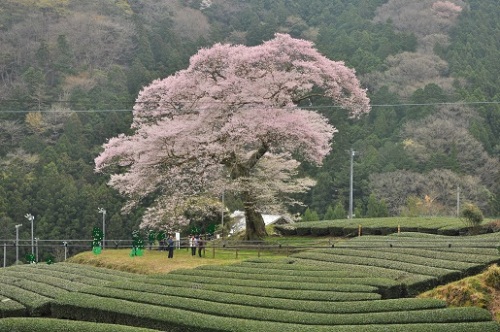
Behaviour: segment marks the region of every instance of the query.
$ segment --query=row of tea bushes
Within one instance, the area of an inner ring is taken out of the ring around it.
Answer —
[[[153,332],[158,330],[155,330],[112,324],[107,324],[88,322],[53,319],[31,318],[9,318],[5,319],[0,319],[0,331],[23,332],[55,332],[59,331],[70,332],[93,332],[97,331],[102,332]]]
[[[382,246],[374,236],[364,236],[337,243],[332,247],[312,249],[281,259],[257,258],[229,266],[203,266],[193,270],[180,270],[164,275],[139,276],[123,272],[65,263],[35,266],[25,265],[0,270],[0,277],[15,296],[2,295],[28,308],[37,303],[26,298],[28,292],[50,304],[49,310],[43,314],[54,318],[118,324],[168,331],[306,331],[445,331],[499,331],[499,325],[491,320],[491,315],[487,310],[476,308],[447,308],[444,302],[432,299],[396,298],[428,289],[441,282],[457,278],[499,259],[492,246],[473,246],[474,242],[496,241],[496,237],[489,235],[468,238],[469,247],[461,247],[456,243],[442,245],[449,239],[444,236],[403,233],[396,237],[388,236],[384,239],[389,242]],[[439,242],[439,246],[422,248],[414,244]],[[14,290],[27,292],[20,296],[14,294]],[[463,250],[471,249],[471,253],[463,254]]]
[[[273,313],[269,312],[265,320],[239,318],[239,314],[244,312],[238,309],[221,311],[217,314],[202,313],[192,310],[177,309],[176,302],[160,305],[154,305],[133,300],[126,300],[80,293],[70,293],[57,299],[54,305],[54,313],[57,317],[81,320],[97,320],[101,322],[112,321],[119,324],[135,326],[145,326],[172,332],[183,331],[225,331],[244,332],[262,331],[321,332],[334,330],[339,332],[350,331],[427,331],[454,331],[479,331],[483,332],[498,331],[498,324],[490,320],[491,316],[486,310],[477,308],[449,308],[406,312],[402,311],[394,312],[337,315],[333,314],[323,315],[330,325],[323,325],[316,321],[310,324],[281,322],[287,320],[281,314],[291,317],[297,317],[283,310],[277,310]],[[308,319],[317,318],[319,314],[304,313],[302,317]],[[131,298],[135,295],[129,293]]]
[[[225,278],[217,278],[206,281],[213,281],[211,282],[200,283],[199,280],[204,279],[202,271],[198,278],[193,278],[189,281],[181,281],[172,279],[169,275],[165,277],[149,277],[143,280],[144,283],[149,283],[153,285],[168,287],[177,287],[193,289],[199,289],[223,292],[244,294],[275,298],[298,300],[325,301],[364,301],[368,300],[381,299],[381,295],[376,292],[377,288],[372,286],[364,285],[349,285],[331,286],[341,290],[315,290],[288,289],[293,283],[281,283],[285,288],[260,287],[266,283],[262,283],[258,286],[252,286],[248,279],[246,282],[247,286],[241,285],[227,284]],[[361,287],[365,291],[359,291]],[[280,285],[276,282],[275,285]]]
[[[258,275],[256,279],[249,278],[241,279],[237,277],[225,276],[222,272],[216,277],[208,276],[204,273],[202,279],[199,271],[195,271],[197,272],[186,274],[170,273],[167,278],[169,280],[177,280],[186,281],[199,284],[223,284],[233,286],[241,286],[278,289],[287,290],[301,290],[324,291],[353,292],[375,292],[379,289],[376,287],[361,283],[337,283],[338,279],[333,282],[322,283],[318,281],[313,283],[308,283],[296,281],[268,280],[262,280]],[[166,277],[160,276],[159,278],[163,280]]]
[[[110,270],[81,265],[64,263],[58,264],[34,264],[14,266],[0,269],[0,295],[6,298],[5,302],[0,302],[0,312],[4,312],[11,301],[18,304],[23,307],[23,313],[18,316],[45,316],[50,315],[50,307],[55,297],[71,291],[78,291],[90,285],[97,286],[104,286],[115,280],[121,280],[138,279],[137,275],[132,274],[119,271]],[[11,314],[3,314],[3,316],[14,316]],[[16,309],[15,313],[20,313],[20,309]]]
[[[445,307],[445,302],[433,299],[426,299],[426,301],[419,301],[423,299],[410,298],[381,300],[376,299],[361,301],[357,300],[345,301],[331,301],[288,299],[274,297],[255,295],[251,295],[238,293],[238,288],[227,288],[225,292],[221,291],[215,291],[197,288],[182,288],[160,287],[156,284],[133,282],[119,282],[111,284],[111,287],[119,289],[187,298],[196,299],[228,304],[239,304],[255,307],[281,309],[293,311],[324,313],[350,313],[379,312],[403,310],[407,311],[414,310],[432,309]],[[340,306],[338,302],[342,302]]]
[[[17,302],[22,305],[25,309],[24,311],[25,315],[34,316],[42,316],[50,314],[50,307],[52,300],[51,298],[41,295],[31,290],[27,290],[11,284],[3,283],[0,288],[0,296],[13,300]]]
[[[70,291],[77,291],[89,285],[77,281],[65,279],[63,275],[59,274],[58,276],[50,275],[47,273],[38,274],[40,273],[35,273],[24,268],[20,268],[18,266],[3,270],[0,270],[0,278],[7,277],[11,278],[15,278],[18,280],[25,280],[29,282],[36,282],[50,285],[54,286],[59,289]]]
[[[399,218],[390,217],[392,218],[369,218],[353,219],[331,220],[308,222],[301,222],[293,224],[279,225],[275,225],[275,230],[284,235],[292,235],[305,236],[309,235],[318,236],[352,237],[358,235],[361,227],[361,234],[366,235],[386,235],[399,232],[414,232],[438,234],[456,236],[468,231],[466,225],[459,218],[445,217],[421,218],[397,217]],[[487,228],[482,231],[487,231]]]
[[[242,280],[251,280],[254,285],[260,287],[264,285],[263,287],[274,285],[275,288],[288,289],[292,286],[304,288],[303,284],[318,290],[324,289],[329,291],[366,292],[375,291],[381,294],[386,298],[391,297],[399,297],[401,293],[401,288],[400,283],[390,279],[364,276],[364,277],[351,278],[346,276],[338,277],[329,277],[330,271],[323,271],[321,276],[298,276],[276,275],[269,274],[266,269],[255,269],[251,272],[241,273],[218,270],[203,270],[203,278],[223,278],[232,282]],[[178,275],[192,275],[199,276],[199,271],[195,270],[178,270],[172,272],[169,276]],[[280,280],[279,284],[272,280]],[[365,286],[371,286],[374,288],[368,288]]]
[[[397,280],[404,284],[407,292],[414,294],[437,285],[460,279],[461,277],[478,273],[489,265],[500,261],[499,253],[497,248],[500,242],[500,234],[489,234],[458,238],[427,234],[401,233],[403,234],[383,237],[377,236],[363,236],[336,243],[332,248],[325,248],[306,251],[293,255],[293,258],[299,259],[309,262],[314,261],[329,264],[331,269],[365,273],[388,278],[393,274],[393,280]]]
[[[26,314],[26,307],[18,302],[11,299],[7,297],[0,295],[0,318],[11,317],[16,317],[25,316]]]

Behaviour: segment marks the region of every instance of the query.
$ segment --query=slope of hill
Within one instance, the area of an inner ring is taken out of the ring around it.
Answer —
[[[43,316],[55,318],[118,324],[162,330],[177,331],[203,330],[214,331],[329,331],[333,328],[338,331],[498,331],[499,325],[491,319],[491,315],[486,309],[471,307],[447,307],[443,300],[405,297],[483,269],[491,263],[499,262],[498,249],[487,245],[487,241],[499,241],[498,233],[471,237],[465,242],[441,236],[413,233],[383,237],[362,237],[342,242],[339,246],[318,248],[297,253],[285,258],[257,258],[230,265],[208,265],[193,269],[180,269],[167,274],[158,274],[146,276],[84,265],[66,263],[11,266],[0,270],[0,295],[11,301],[1,301],[0,311],[3,317],[14,316]],[[0,328],[5,324],[15,324],[15,321],[0,319]],[[19,311],[20,306],[26,310]]]

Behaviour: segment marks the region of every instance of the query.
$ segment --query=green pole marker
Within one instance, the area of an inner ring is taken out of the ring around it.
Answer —
[[[139,230],[135,230],[132,232],[133,246],[132,250],[129,256],[133,257],[138,256],[143,256],[144,245],[144,241],[141,236]]]
[[[103,238],[103,234],[102,230],[97,227],[94,227],[93,229],[93,233],[92,252],[96,255],[100,254],[102,250],[101,243],[101,242]]]

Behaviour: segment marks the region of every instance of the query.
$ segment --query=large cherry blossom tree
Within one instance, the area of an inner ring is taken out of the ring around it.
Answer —
[[[330,150],[330,142],[336,130],[324,116],[300,106],[306,100],[326,97],[355,116],[369,111],[369,101],[353,70],[346,67],[343,62],[332,61],[320,54],[309,41],[295,39],[285,34],[276,34],[275,38],[255,47],[237,45],[217,44],[210,48],[201,50],[191,58],[189,67],[167,78],[154,81],[140,92],[133,110],[133,135],[119,135],[104,145],[104,150],[96,159],[96,171],[113,170],[109,184],[128,197],[130,205],[141,204],[147,196],[152,203],[144,217],[141,227],[153,227],[167,218],[180,222],[187,198],[207,195],[219,198],[223,191],[237,194],[243,200],[246,219],[246,239],[256,239],[267,235],[260,212],[280,211],[287,204],[296,203],[291,194],[308,190],[315,183],[311,179],[298,177],[299,160],[305,160],[319,165]]]

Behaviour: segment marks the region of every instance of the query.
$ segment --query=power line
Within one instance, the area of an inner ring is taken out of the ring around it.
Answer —
[[[463,106],[486,105],[499,105],[500,101],[477,101],[473,102],[460,101],[456,102],[445,102],[423,103],[409,103],[387,104],[377,104],[369,105],[373,108],[405,107],[426,106]],[[133,109],[96,109],[74,110],[62,109],[64,110],[45,109],[40,110],[1,110],[0,113],[29,113],[33,112],[48,113],[64,113],[68,112],[83,113],[96,113],[119,112],[131,112]],[[300,107],[301,109],[310,110],[318,110],[336,108],[344,108],[343,106],[335,105],[323,105],[319,106],[308,106]],[[208,104],[221,105],[231,105],[230,103],[216,102],[212,102]],[[192,103],[192,101],[175,101],[179,104],[185,104]],[[247,109],[252,108],[259,109],[262,107],[245,105]],[[142,104],[157,104],[157,102],[138,102]],[[54,103],[69,103],[69,101],[54,101]]]

